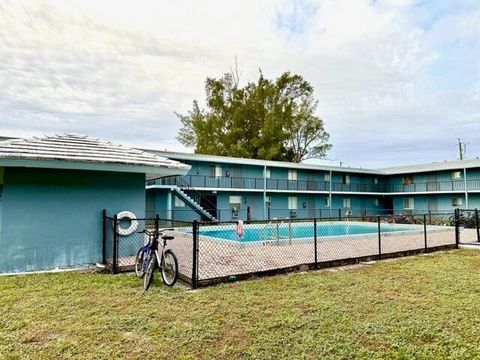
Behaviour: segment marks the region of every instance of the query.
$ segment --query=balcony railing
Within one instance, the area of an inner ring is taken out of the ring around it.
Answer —
[[[303,191],[317,191],[330,192],[330,182],[326,181],[302,180],[273,179],[269,178],[265,182],[264,178],[232,177],[221,177],[197,175],[188,175],[184,176],[171,176],[148,181],[146,185],[174,185],[179,186],[185,183],[196,189],[207,188],[253,189],[263,190],[266,185],[266,190]],[[347,184],[332,182],[331,189],[334,192],[369,192],[392,193],[405,192],[409,193],[422,192],[434,192],[465,191],[465,182],[462,180],[453,180],[451,181],[443,181],[407,184],[396,184],[380,183],[376,184],[360,183],[351,183]],[[467,190],[480,190],[480,179],[466,180]]]

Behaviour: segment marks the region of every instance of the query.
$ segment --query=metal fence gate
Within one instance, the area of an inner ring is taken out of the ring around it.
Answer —
[[[480,245],[479,214],[479,209],[456,209],[454,217],[457,221],[457,232],[458,240],[459,244],[478,246]]]
[[[179,278],[193,287],[192,279],[196,277],[192,275],[193,263],[194,259],[192,257],[193,249],[192,222],[181,221],[168,219],[162,219],[159,217],[136,219],[126,224],[122,223],[126,220],[118,219],[116,215],[112,217],[107,216],[105,210],[103,213],[103,248],[102,255],[104,263],[111,273],[115,274],[121,272],[134,271],[135,265],[135,258],[139,249],[147,243],[149,236],[142,232],[144,229],[152,231],[155,230],[167,235],[173,235],[175,238],[167,243],[167,248],[172,250],[177,257],[179,268]],[[132,225],[134,221],[134,231],[128,234],[121,230]]]

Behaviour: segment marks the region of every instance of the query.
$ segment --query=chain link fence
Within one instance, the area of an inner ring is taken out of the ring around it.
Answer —
[[[165,234],[174,235],[174,240],[169,241],[168,246],[178,257],[180,278],[190,284],[192,288],[209,284],[285,272],[333,266],[454,248],[460,243],[478,243],[480,238],[478,227],[478,210],[457,210],[453,212],[446,212],[419,214],[375,215],[323,218],[289,219],[264,221],[245,221],[209,222],[162,219],[158,217],[136,220],[135,231],[131,231],[131,222],[104,215],[104,261],[113,273],[133,270],[136,252],[148,240],[141,230],[166,229]]]
[[[177,257],[179,268],[179,275],[180,279],[191,284],[193,263],[192,254],[192,222],[187,222],[168,219],[162,219],[158,217],[130,220],[109,217],[104,213],[103,225],[104,239],[104,262],[109,270],[113,273],[130,271],[134,271],[135,267],[135,258],[138,250],[146,244],[149,240],[148,235],[142,231],[147,230],[151,231],[156,230],[165,235],[169,235],[174,236],[174,240],[167,241],[167,249],[171,249]]]
[[[472,245],[480,243],[479,218],[479,211],[476,209],[472,210],[462,209],[457,211],[458,213],[458,229],[459,243],[464,244],[470,244]]]
[[[455,228],[448,224],[430,225],[428,215],[388,216],[373,216],[351,217],[341,220],[337,218],[275,220],[267,222],[250,222],[242,226],[234,222],[219,223],[215,224],[202,222],[198,223],[198,263],[197,282],[202,283],[218,282],[240,278],[246,275],[257,275],[328,266],[345,263],[403,255],[412,252],[426,252],[430,249],[456,247]]]

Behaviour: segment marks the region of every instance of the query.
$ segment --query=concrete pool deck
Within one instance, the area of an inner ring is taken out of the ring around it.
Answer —
[[[208,282],[215,279],[226,278],[233,275],[242,275],[253,274],[313,264],[315,260],[314,243],[312,238],[308,243],[303,239],[291,243],[261,242],[253,246],[239,247],[238,242],[222,240],[204,236],[199,236],[198,263],[198,280]],[[379,253],[379,243],[377,234],[358,234],[323,241],[319,238],[317,242],[317,258],[320,268],[324,264],[346,261],[351,261],[360,258],[376,257]],[[381,249],[382,255],[401,256],[395,254],[411,254],[424,251],[425,241],[423,231],[419,230],[407,233],[401,232],[381,233]],[[176,238],[168,243],[168,248],[173,250],[178,259],[180,276],[185,280],[190,281],[192,276],[192,263],[193,239],[189,228],[177,228],[172,234]],[[455,227],[435,226],[427,229],[427,248],[455,247]],[[460,228],[460,238],[462,244],[478,244],[476,230]],[[119,266],[125,270],[133,270],[134,256],[119,258]]]
[[[198,267],[198,280],[204,280],[266,271],[285,268],[314,263],[315,257],[313,238],[309,243],[292,241],[292,244],[276,244],[272,242],[266,242],[257,246],[240,247],[234,242],[199,236]],[[318,262],[326,262],[338,260],[358,258],[378,255],[379,251],[378,234],[361,234],[359,235],[351,235],[341,239],[317,242],[317,252]],[[381,250],[383,254],[402,252],[424,249],[425,243],[423,231],[411,233],[384,233],[381,237]],[[170,242],[169,246],[177,255],[180,273],[185,277],[192,278],[192,235],[175,231],[175,240]],[[427,244],[429,248],[451,245],[455,245],[455,229],[451,227],[436,227],[434,231],[427,231]],[[470,236],[471,229],[462,229],[461,233]]]

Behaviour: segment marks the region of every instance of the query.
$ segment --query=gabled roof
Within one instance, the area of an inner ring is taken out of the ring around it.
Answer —
[[[84,135],[68,134],[45,136],[26,139],[12,139],[0,141],[0,166],[9,166],[44,167],[92,170],[119,171],[167,175],[184,174],[189,170],[190,166],[164,157],[141,150],[129,148],[96,138]]]

